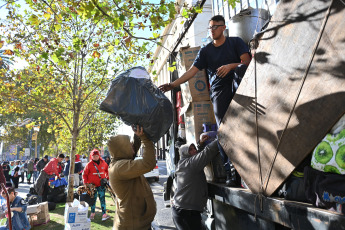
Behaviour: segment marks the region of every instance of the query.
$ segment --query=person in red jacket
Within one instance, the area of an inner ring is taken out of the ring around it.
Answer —
[[[50,160],[42,170],[39,176],[34,185],[34,187],[38,195],[41,197],[43,202],[47,200],[47,196],[49,188],[49,183],[48,185],[49,178],[53,176],[55,174],[56,177],[60,179],[60,175],[58,169],[58,163],[63,162],[61,161],[65,158],[64,154],[59,154],[59,156]]]
[[[93,220],[95,216],[95,206],[97,198],[97,193],[101,203],[102,215],[102,221],[104,221],[111,217],[106,214],[106,212],[105,193],[106,189],[104,182],[105,179],[109,180],[108,171],[108,164],[100,157],[100,153],[97,149],[93,149],[95,150],[92,150],[90,155],[91,159],[87,164],[84,169],[83,174],[83,181],[84,185],[90,184],[90,183],[95,185],[96,187],[96,191],[94,195],[94,197],[95,201],[93,205],[91,205],[91,212],[90,219]],[[103,183],[100,183],[102,179]]]

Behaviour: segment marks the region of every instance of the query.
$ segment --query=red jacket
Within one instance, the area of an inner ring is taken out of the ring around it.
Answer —
[[[58,168],[58,159],[56,158],[52,158],[47,164],[44,168],[43,171],[44,171],[49,175],[54,175],[52,174],[59,175]]]
[[[100,179],[98,175],[97,171],[94,165],[96,165],[99,171],[100,175],[102,179],[105,178],[109,179],[108,170],[108,165],[104,160],[100,158],[100,164],[98,165],[91,160],[85,167],[83,173],[83,180],[84,184],[89,183],[91,183],[98,187],[102,184],[100,184]]]

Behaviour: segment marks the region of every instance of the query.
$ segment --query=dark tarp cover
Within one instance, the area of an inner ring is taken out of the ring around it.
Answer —
[[[173,108],[171,103],[167,97],[153,84],[145,68],[138,66],[125,71],[116,76],[112,83],[105,99],[100,105],[100,109],[106,112],[119,116],[122,121],[128,125],[139,125],[143,127],[145,133],[149,139],[155,142],[157,141],[167,132],[171,125],[173,120]]]

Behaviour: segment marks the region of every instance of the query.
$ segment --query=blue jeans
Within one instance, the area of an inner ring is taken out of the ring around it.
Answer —
[[[228,158],[228,157],[220,144],[218,140],[217,139],[217,143],[221,157],[223,161],[223,165],[226,172],[229,172],[230,170],[230,165],[231,163],[229,159]]]
[[[35,182],[36,181],[38,177],[38,173],[40,172],[36,171],[33,171],[33,182]]]

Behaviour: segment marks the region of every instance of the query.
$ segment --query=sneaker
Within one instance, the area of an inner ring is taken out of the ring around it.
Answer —
[[[91,213],[90,216],[90,220],[93,220],[95,216],[95,213]]]
[[[110,216],[106,214],[105,213],[102,217],[102,221],[104,221],[110,218]]]

